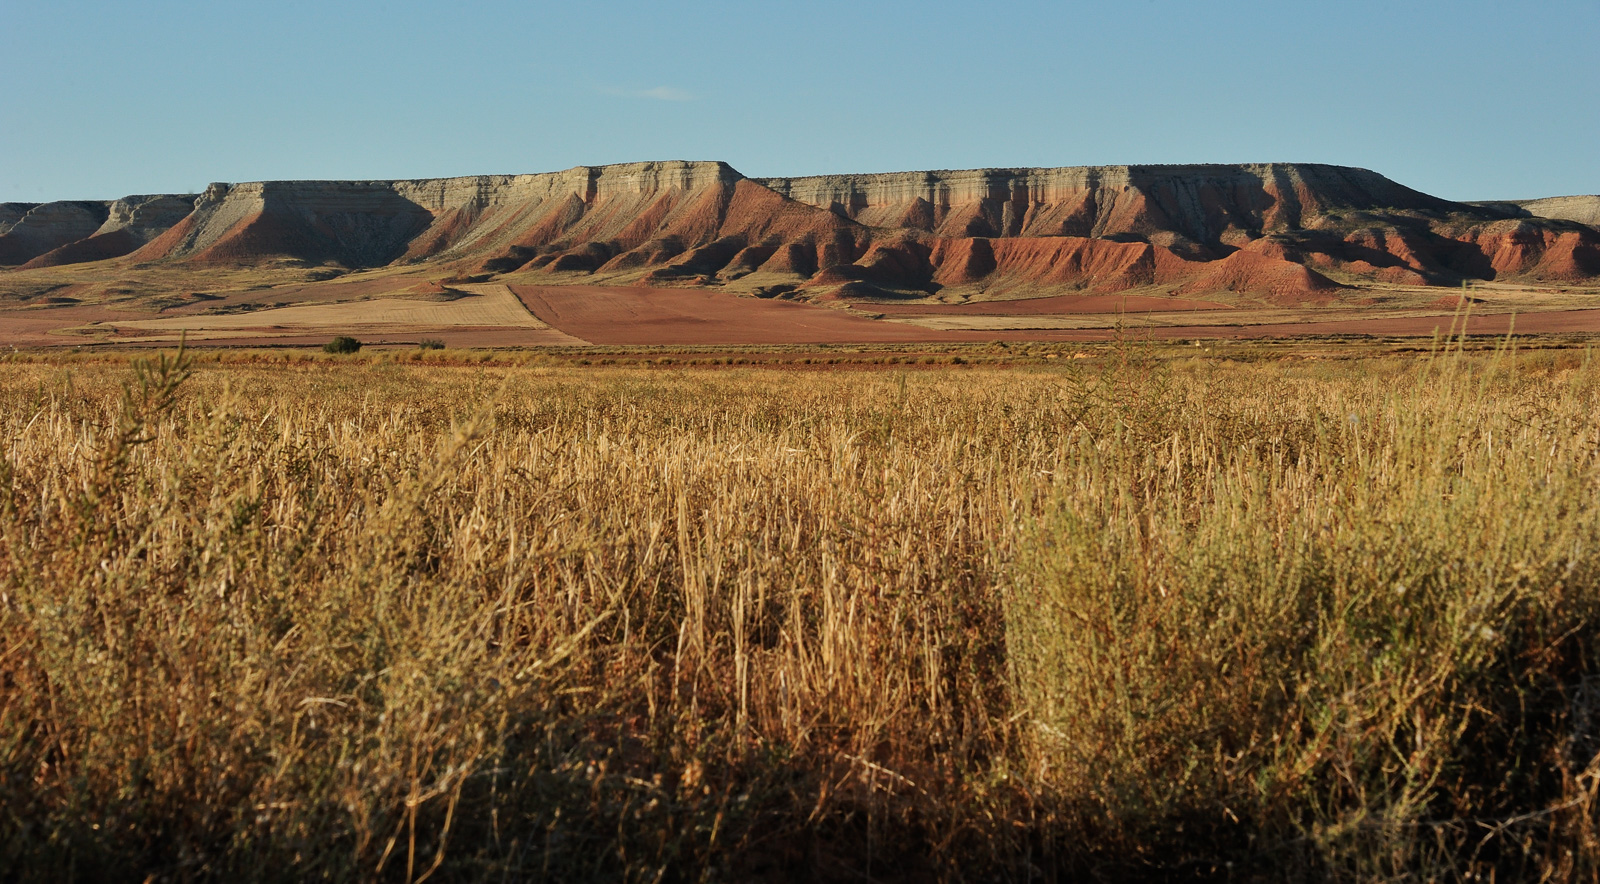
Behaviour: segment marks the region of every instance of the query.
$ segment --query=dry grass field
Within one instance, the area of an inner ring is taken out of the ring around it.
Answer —
[[[1461,354],[1238,363],[1120,344],[1056,364],[837,372],[736,367],[429,365],[366,358],[244,365],[46,360],[0,364],[0,869],[35,880],[1428,880],[1593,880],[1600,871],[1600,369],[1582,352]]]

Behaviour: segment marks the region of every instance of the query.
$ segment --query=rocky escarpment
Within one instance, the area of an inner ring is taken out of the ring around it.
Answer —
[[[1594,227],[1600,227],[1600,195],[1578,195],[1519,201],[1515,205],[1534,217],[1572,221]]]
[[[1514,277],[1567,281],[1586,279],[1600,272],[1600,239],[1576,226],[1536,222],[1519,226],[1507,218],[1532,216],[1517,207],[1453,203],[1413,190],[1367,170],[1318,164],[1250,164],[1236,165],[1129,166],[873,174],[763,180],[773,190],[876,228],[915,229],[959,245],[945,249],[952,254],[994,254],[998,240],[1077,237],[1096,242],[1144,242],[1187,262],[1288,263],[1305,271],[1274,270],[1272,288],[1281,294],[1298,286],[1309,292],[1331,289],[1326,273],[1351,280],[1452,286],[1463,280]],[[980,273],[961,264],[954,273],[941,267],[941,279],[973,282],[984,276],[1033,282],[1062,274],[1057,260],[979,260]],[[1108,278],[1159,282],[1163,272],[1119,270]],[[998,254],[1040,254],[1040,248],[1005,247]],[[1204,271],[1206,279],[1219,280],[1214,267]]]
[[[1379,282],[1456,285],[1465,279],[1582,280],[1600,276],[1600,231],[1509,204],[1470,205],[1440,200],[1363,169],[1313,164],[1128,166],[977,170],[749,179],[721,162],[664,162],[581,167],[554,173],[398,181],[334,182],[285,181],[211,185],[186,213],[179,197],[140,197],[112,203],[87,235],[93,204],[13,205],[0,210],[0,246],[24,233],[6,263],[42,265],[129,255],[132,261],[234,264],[286,261],[351,268],[420,263],[458,273],[519,274],[552,281],[733,286],[761,294],[878,299],[956,292],[978,296],[1159,286],[1173,292],[1236,291],[1276,301],[1330,298],[1346,283]],[[73,223],[71,205],[87,215]]]
[[[14,208],[5,214],[16,217],[0,235],[0,265],[19,265],[60,246],[92,236],[105,222],[109,214],[108,203],[89,201],[59,201],[30,206],[19,214]]]
[[[24,266],[28,268],[62,265],[109,259],[126,255],[143,246],[179,223],[195,210],[194,196],[166,195],[136,195],[122,198],[109,204],[106,219],[90,236],[64,244],[30,259]]]
[[[832,210],[872,227],[913,228],[942,237],[1015,237],[1066,236],[1149,240],[1189,259],[1217,259],[1268,231],[1301,228],[1336,208],[1405,207],[1447,213],[1454,205],[1402,186],[1368,170],[1313,164],[1235,165],[1128,166],[981,170],[824,176],[761,180],[770,189],[802,202]]]
[[[7,234],[27,213],[38,205],[34,203],[6,202],[0,204],[0,236]]]
[[[427,209],[398,194],[390,182],[260,182],[234,185],[212,184],[194,203],[193,212],[135,254],[137,260],[188,259],[203,263],[250,263],[273,258],[288,258],[316,263],[334,263],[349,267],[379,266],[400,257],[410,240],[427,227],[432,217]]]
[[[716,227],[681,217],[707,214],[684,202],[716,202],[722,192],[730,192],[742,177],[724,164],[677,162],[577,168],[555,173],[399,181],[339,182],[290,181],[211,186],[196,203],[194,213],[136,256],[142,260],[180,259],[208,263],[235,263],[275,256],[361,267],[432,259],[498,261],[497,267],[514,270],[554,241],[597,246],[575,252],[573,259],[621,250],[642,243],[661,229],[695,243]]]

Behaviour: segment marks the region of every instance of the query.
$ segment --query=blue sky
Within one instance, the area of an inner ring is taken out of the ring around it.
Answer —
[[[1304,161],[1365,166],[1414,187],[1458,200],[1600,192],[1600,0],[1507,2],[1221,2],[967,3],[807,2],[581,3],[305,2],[8,0],[0,4],[0,53],[7,65],[0,101],[0,200],[37,201],[200,190],[209,182],[291,178],[404,178],[554,170],[579,165],[654,159],[722,159],[755,176],[975,167],[1197,162]]]

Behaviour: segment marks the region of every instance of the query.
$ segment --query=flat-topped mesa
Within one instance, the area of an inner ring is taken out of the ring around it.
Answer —
[[[548,199],[553,195],[583,197],[589,190],[593,171],[585,166],[558,172],[510,175],[484,175],[382,182],[402,197],[433,213],[457,210],[481,210],[510,204]]]
[[[134,254],[135,259],[186,258],[218,262],[249,262],[265,258],[284,257],[316,262],[334,261],[353,267],[386,263],[431,221],[431,212],[396,193],[392,181],[275,181],[211,185],[195,202],[193,214]]]
[[[373,266],[403,258],[422,259],[471,245],[493,249],[521,239],[519,229],[556,214],[547,232],[560,233],[599,203],[730,187],[743,177],[723,163],[674,161],[619,164],[526,175],[488,175],[388,181],[275,181],[211,185],[196,203],[193,215],[136,256],[142,260],[185,258],[208,262],[237,262],[267,256],[338,262],[350,267]]]
[[[24,268],[47,267],[109,259],[129,254],[150,242],[180,222],[193,211],[196,199],[193,195],[129,195],[108,204],[106,219],[90,236],[65,243],[36,256],[25,263]]]
[[[59,201],[29,206],[0,236],[0,265],[19,265],[63,245],[92,236],[105,222],[109,213],[107,203],[98,201]],[[15,208],[6,214],[15,214]]]
[[[587,166],[546,173],[380,181],[275,181],[212,185],[199,197],[130,197],[116,203],[0,204],[0,263],[36,267],[129,255],[132,262],[329,265],[350,269],[423,263],[453,275],[537,273],[553,282],[607,282],[655,285],[728,285],[767,294],[799,291],[803,297],[917,297],[940,291],[964,297],[1014,296],[1025,292],[1209,286],[1279,298],[1328,297],[1345,283],[1459,284],[1463,279],[1585,280],[1600,277],[1600,232],[1583,224],[1537,217],[1544,210],[1564,218],[1593,209],[1581,198],[1471,206],[1430,197],[1365,169],[1306,163],[1111,166],[993,169],[749,179],[722,162],[669,161]]]
[[[719,161],[670,161],[617,164],[590,168],[594,199],[601,199],[614,196],[650,194],[673,190],[691,191],[715,187],[731,187],[745,177],[727,164]]]
[[[429,228],[412,241],[402,257],[408,261],[436,259],[487,262],[500,269],[514,268],[554,244],[607,243],[600,251],[578,263],[603,262],[609,255],[637,247],[688,205],[710,201],[722,205],[743,176],[721,161],[663,161],[577,167],[554,173],[397,182],[397,191],[427,207],[435,216]]]
[[[1594,227],[1600,228],[1600,195],[1577,195],[1517,201],[1516,205],[1534,217],[1572,221]]]
[[[0,202],[0,237],[9,232],[30,211],[39,205],[35,203],[11,202]]]
[[[156,194],[152,195],[130,195],[112,202],[108,210],[108,218],[95,235],[103,235],[123,230],[132,231],[141,236],[166,230],[193,211],[197,199],[193,194],[183,195]]]
[[[761,179],[761,183],[793,199],[841,213],[872,227],[913,227],[940,236],[1073,236],[1111,238],[1132,236],[1193,252],[1193,257],[1217,257],[1228,250],[1215,247],[1247,240],[1274,230],[1300,228],[1329,208],[1409,208],[1432,212],[1449,212],[1457,206],[1402,186],[1368,170],[1327,164],[1156,165],[964,170]]]
[[[331,184],[352,183],[382,186],[432,212],[485,208],[572,195],[588,202],[620,194],[652,193],[670,190],[693,190],[722,183],[733,184],[744,177],[724,163],[711,161],[664,161],[575,167],[557,172],[510,175],[484,175],[375,182],[265,182],[269,184],[314,187]]]

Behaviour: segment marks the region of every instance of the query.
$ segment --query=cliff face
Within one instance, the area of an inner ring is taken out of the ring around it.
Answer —
[[[89,237],[106,221],[109,211],[106,203],[83,201],[60,201],[31,206],[17,217],[0,236],[0,265],[21,264],[62,245]],[[16,215],[15,210],[7,214]]]
[[[340,182],[294,181],[212,185],[195,204],[194,213],[136,256],[141,260],[182,259],[213,263],[236,263],[266,256],[364,267],[439,257],[502,257],[511,247],[536,248],[563,236],[586,241],[624,239],[645,215],[674,208],[684,195],[730,188],[741,177],[725,164],[676,162],[576,168],[557,173],[400,181]]]
[[[336,262],[350,267],[375,266],[387,263],[403,252],[406,243],[430,222],[427,210],[396,194],[388,182],[260,182],[235,185],[213,184],[195,202],[192,214],[133,255],[138,260],[180,258],[208,262],[246,263],[269,258],[291,258],[314,262]]]
[[[975,170],[751,179],[718,162],[659,162],[576,168],[554,173],[397,181],[333,182],[286,181],[212,185],[200,198],[132,197],[109,204],[0,205],[0,263],[38,266],[128,255],[135,261],[241,264],[286,260],[352,268],[423,263],[458,273],[533,273],[559,280],[738,286],[756,292],[798,291],[817,297],[915,297],[951,287],[991,293],[1165,286],[1174,291],[1233,290],[1277,300],[1333,297],[1339,279],[1453,285],[1470,278],[1586,279],[1600,274],[1600,231],[1509,204],[1467,205],[1436,199],[1363,169],[1313,164],[1129,166]]]
[[[1587,225],[1600,227],[1600,195],[1579,195],[1520,201],[1517,205],[1534,217],[1572,221]]]
[[[1230,253],[1229,244],[1256,238],[1264,232],[1297,228],[1330,209],[1379,206],[1448,211],[1453,205],[1411,190],[1367,170],[1312,164],[1262,164],[1254,165],[1125,166],[875,174],[762,180],[771,189],[807,204],[828,208],[872,227],[911,227],[942,237],[1076,236],[1098,238],[1139,237],[1194,258],[1211,259]]]
[[[73,240],[34,257],[24,264],[25,268],[52,266],[102,260],[123,256],[141,247],[177,224],[194,211],[195,201],[192,196],[162,195],[134,195],[117,200],[107,205],[107,219],[87,238]]]
[[[6,202],[0,204],[0,236],[7,234],[27,213],[38,205],[33,203]]]

